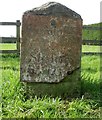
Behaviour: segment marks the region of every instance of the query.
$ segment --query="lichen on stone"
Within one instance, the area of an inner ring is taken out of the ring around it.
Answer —
[[[24,14],[28,14],[29,13],[33,15],[42,15],[47,16],[51,15],[58,16],[63,16],[71,18],[76,18],[81,19],[81,16],[74,11],[63,5],[59,3],[55,2],[49,2],[39,7],[35,8],[31,10],[26,11]]]

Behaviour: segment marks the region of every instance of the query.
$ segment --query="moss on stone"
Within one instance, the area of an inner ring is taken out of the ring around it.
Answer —
[[[80,69],[77,70],[73,72],[73,73],[69,75],[60,82],[58,83],[25,83],[25,89],[27,96],[27,97],[31,97],[32,95],[32,97],[36,96],[40,97],[47,96],[54,97],[69,98],[75,98],[80,96],[81,85],[80,74]]]

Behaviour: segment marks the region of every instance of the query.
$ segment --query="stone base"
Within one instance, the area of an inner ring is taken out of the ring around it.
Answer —
[[[81,79],[80,74],[80,69],[79,69],[75,71],[69,75],[59,83],[25,83],[26,93],[27,97],[26,95],[27,98],[36,96],[41,97],[47,96],[54,97],[61,97],[62,99],[69,98],[67,99],[72,98],[80,97],[81,89],[81,82],[80,77]]]

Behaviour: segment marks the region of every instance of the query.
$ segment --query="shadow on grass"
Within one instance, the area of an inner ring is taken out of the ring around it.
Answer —
[[[10,54],[0,54],[0,58],[19,58],[20,56],[20,55],[16,53],[12,53]]]
[[[19,71],[19,69],[15,67],[5,66],[4,67],[0,67],[1,70],[10,70]]]
[[[85,99],[91,99],[97,102],[99,105],[100,106],[102,107],[102,96],[101,98],[102,94],[102,84],[100,83],[101,79],[100,78],[99,82],[93,82],[93,79],[89,76],[85,77],[83,76],[85,75],[81,76],[81,96],[84,96]]]

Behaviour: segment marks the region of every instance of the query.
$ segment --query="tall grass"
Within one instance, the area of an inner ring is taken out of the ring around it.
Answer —
[[[2,58],[0,56],[0,63],[2,63],[2,66],[0,66],[0,71],[2,71],[2,117],[5,118],[99,118],[100,114],[100,109],[99,111],[100,103],[99,91],[100,79],[100,57],[98,56],[82,56],[82,74],[81,72],[82,80],[82,88],[81,93],[82,91],[82,97],[80,98],[70,100],[70,101],[66,99],[67,100],[63,100],[60,98],[51,98],[46,96],[42,98],[38,98],[36,95],[35,98],[26,99],[25,94],[25,92],[23,88],[23,84],[19,81],[20,79],[20,58],[16,55],[3,55]]]

